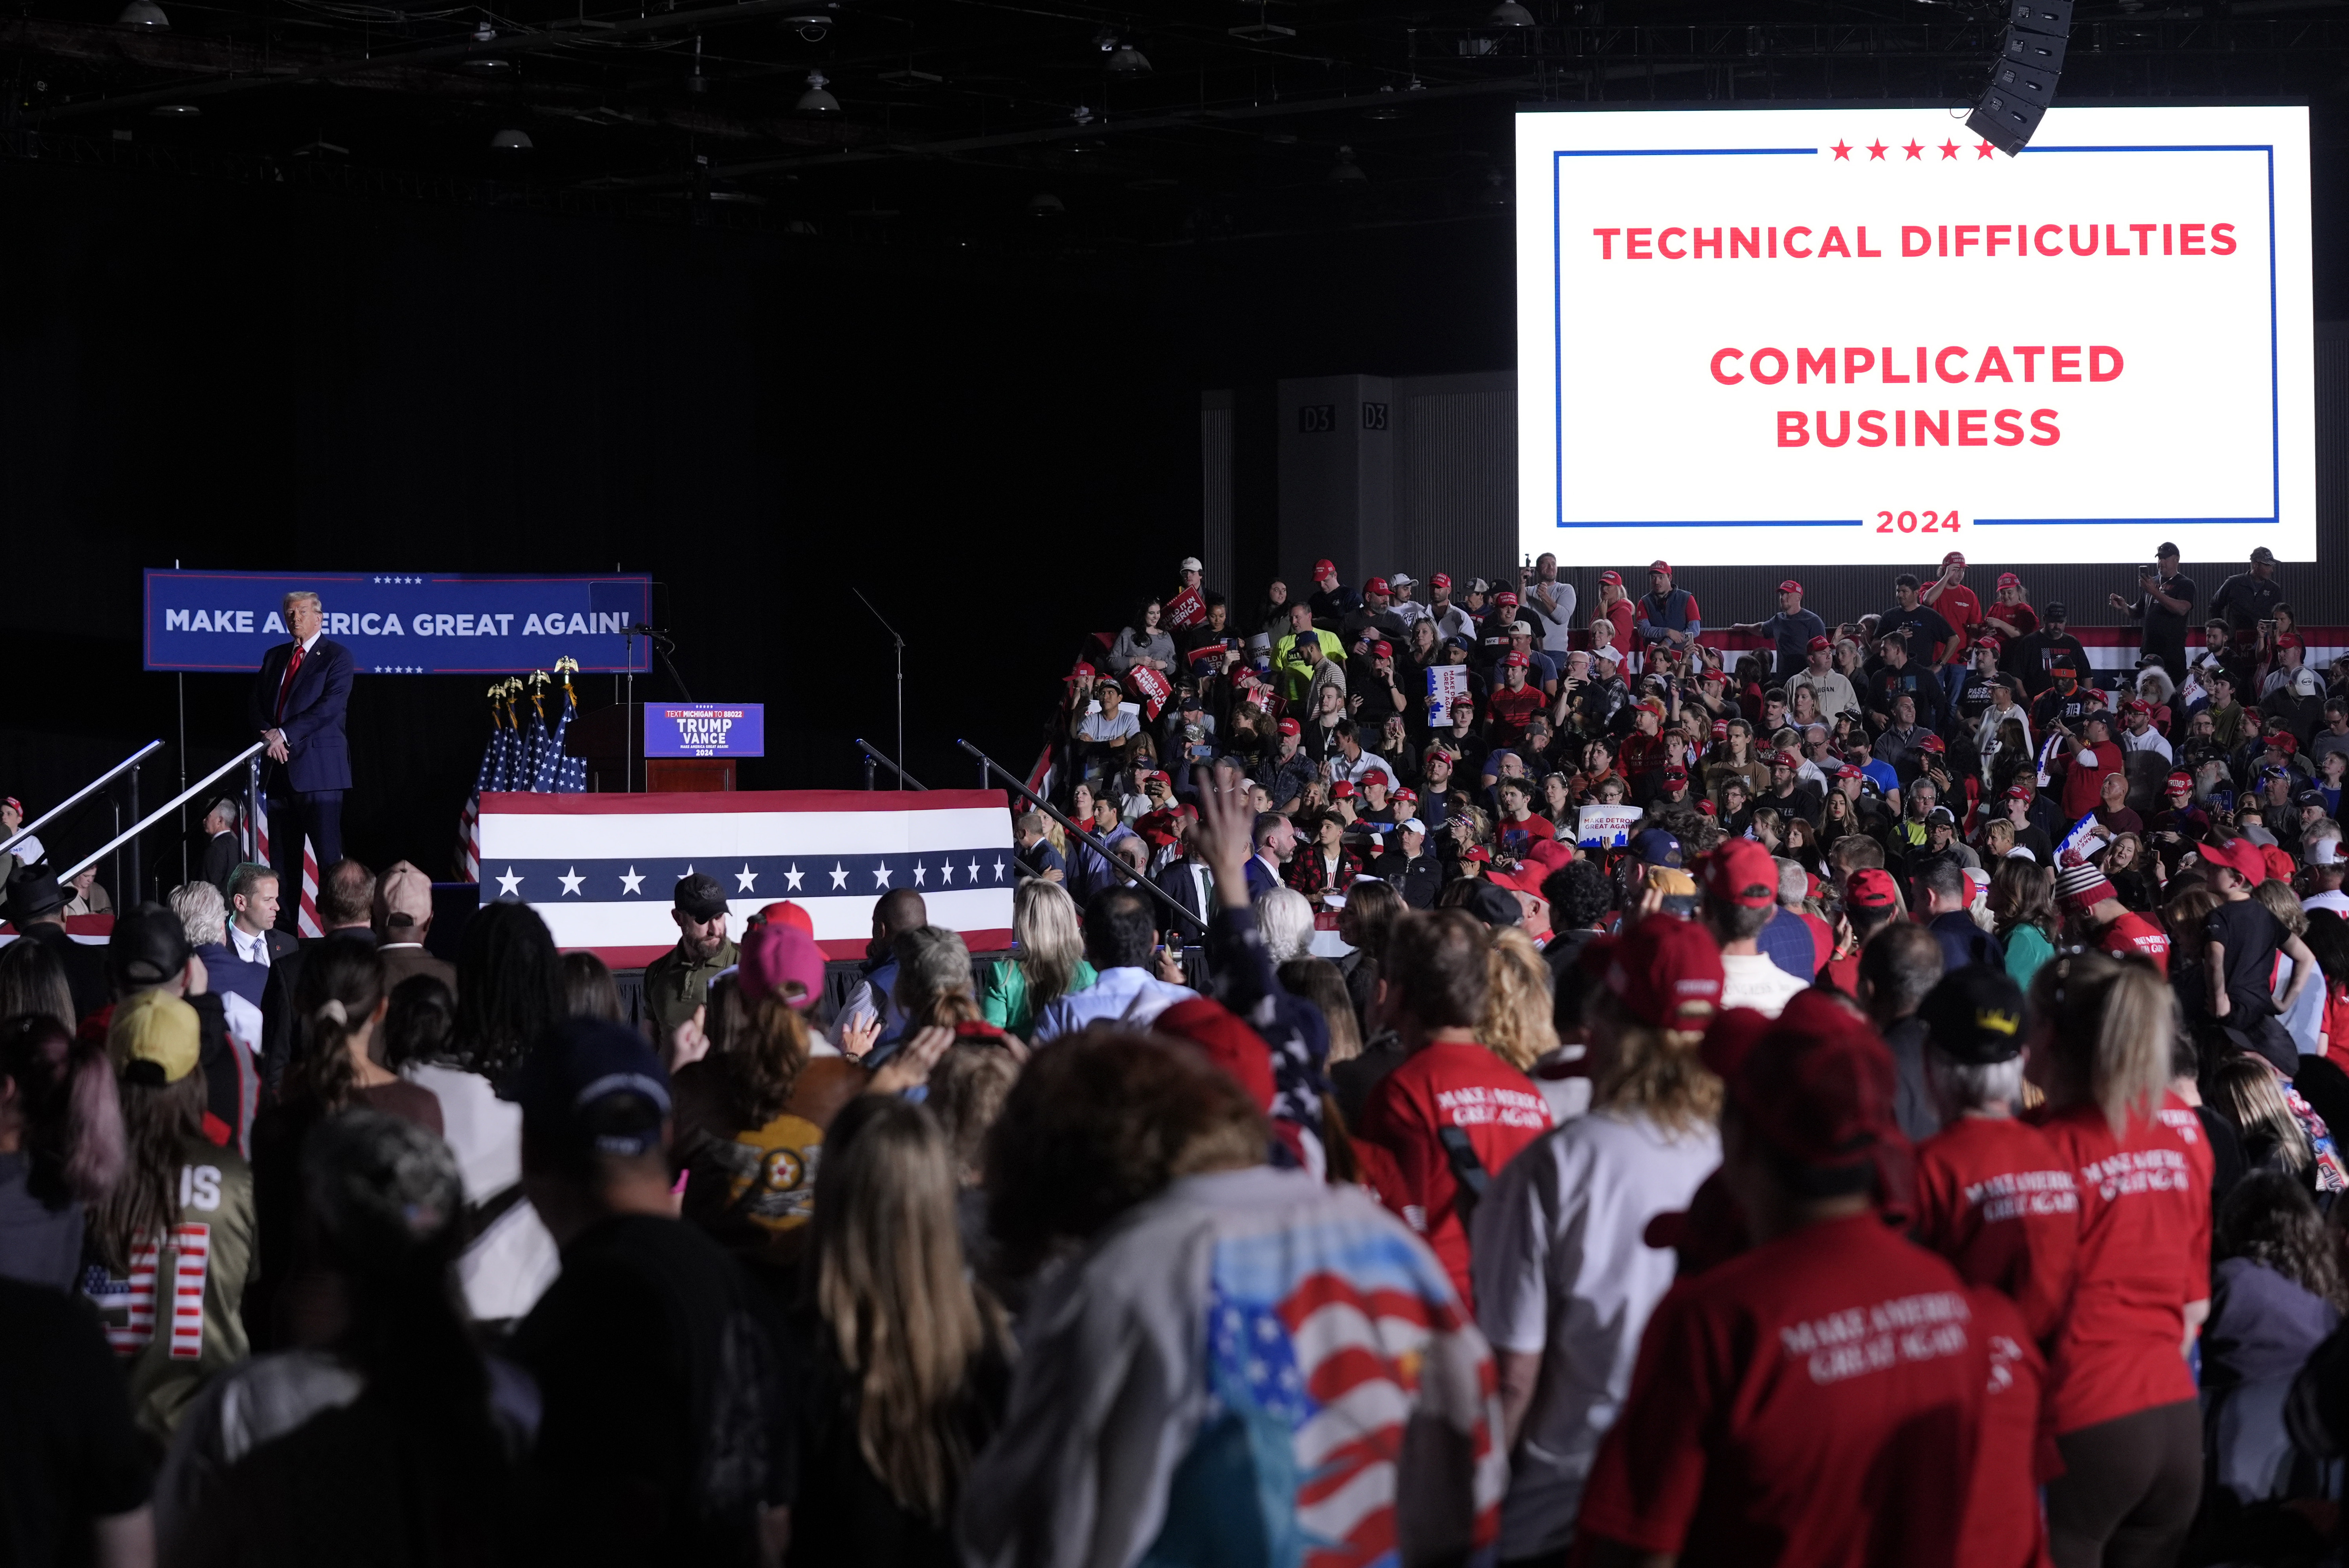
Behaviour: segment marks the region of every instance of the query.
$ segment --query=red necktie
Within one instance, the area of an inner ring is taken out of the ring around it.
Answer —
[[[305,649],[298,644],[295,646],[289,660],[277,698],[274,717],[282,721],[283,712],[293,683],[305,656]]]

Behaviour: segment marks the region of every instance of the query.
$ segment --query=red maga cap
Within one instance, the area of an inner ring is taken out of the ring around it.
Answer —
[[[1332,784],[1330,792],[1332,799],[1350,799],[1356,795],[1356,787],[1350,780],[1340,779]]]
[[[1671,569],[1668,562],[1660,559],[1651,562],[1650,570],[1653,572],[1659,572],[1671,575]]]
[[[1901,1142],[1893,1109],[1897,1071],[1890,1053],[1866,1024],[1830,994],[1814,989],[1798,994],[1746,1052],[1730,1080],[1730,1093],[1744,1120],[1778,1156],[1819,1175],[1873,1175],[1881,1146]]]
[[[1391,595],[1392,591],[1386,578],[1375,576],[1369,579],[1363,586],[1363,593]]]
[[[1806,645],[1807,651],[1812,652],[1831,650],[1833,645],[1832,641],[1825,635],[1816,635],[1810,638]]]
[[[1764,908],[1775,903],[1777,895],[1777,869],[1772,855],[1755,841],[1733,837],[1704,860],[1702,868],[1702,883],[1708,895],[1744,908]]]
[[[1316,579],[1335,574],[1334,563],[1325,557],[1316,562],[1313,571],[1313,575]]]
[[[1499,663],[1502,668],[1525,668],[1530,665],[1529,656],[1524,652],[1513,652],[1503,656]]]
[[[1271,1109],[1276,1089],[1269,1047],[1257,1031],[1220,1003],[1206,997],[1193,997],[1158,1014],[1153,1029],[1187,1041],[1199,1047],[1212,1063],[1232,1076],[1261,1109]]]
[[[1298,720],[1292,717],[1282,717],[1278,722],[1278,732],[1285,736],[1301,736],[1301,727]]]
[[[1619,573],[1612,570],[1607,570],[1600,573],[1598,581],[1602,584],[1622,587],[1623,582]]]
[[[2023,584],[2017,574],[2011,573],[2002,573],[1995,585],[1999,588],[2014,587],[2019,588]]]
[[[1896,908],[1899,903],[1897,884],[1889,873],[1879,868],[1861,868],[1851,872],[1846,882],[1846,902],[1855,907],[1873,911]]]
[[[1947,552],[1943,558],[1942,564],[1946,566],[1953,563],[1961,566],[1966,564],[1965,558],[1961,552],[1953,550]]]
[[[1788,592],[1799,593],[1804,592],[1803,587],[1799,581],[1790,578],[1781,582],[1778,585],[1778,592]]]
[[[1375,658],[1391,658],[1394,655],[1392,645],[1388,641],[1381,640],[1371,643],[1371,655]]]
[[[2198,851],[2205,862],[2230,869],[2254,884],[2266,879],[2268,869],[2266,861],[2258,846],[2246,838],[2239,838],[2223,844],[2203,844]]]
[[[1432,587],[1448,590],[1452,585],[1452,580],[1447,573],[1437,572],[1431,576],[1430,583]]]
[[[1659,1027],[1702,1028],[1719,1007],[1724,973],[1718,944],[1702,925],[1660,913],[1641,921],[1612,946],[1604,975],[1605,985],[1636,1017]]]
[[[1381,788],[1388,788],[1391,783],[1389,776],[1381,769],[1373,769],[1362,776],[1361,782],[1364,789],[1374,785]]]

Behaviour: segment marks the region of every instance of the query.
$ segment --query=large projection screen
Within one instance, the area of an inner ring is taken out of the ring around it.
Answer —
[[[1729,565],[1927,562],[1955,548],[2002,564],[2146,559],[2166,539],[2191,560],[2240,559],[2262,543],[2286,561],[2315,558],[2307,112],[2288,107],[2056,108],[2019,158],[1991,151],[1947,108],[1561,109],[1544,106],[1516,117],[1521,544],[1572,562],[1668,560]]]

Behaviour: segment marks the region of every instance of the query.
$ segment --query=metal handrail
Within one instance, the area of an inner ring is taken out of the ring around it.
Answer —
[[[999,763],[968,741],[959,739],[955,743],[1021,797],[1050,817],[1068,832],[1095,851],[1113,872],[1124,877],[1137,889],[1149,894],[1190,925],[1204,933],[1207,927],[1205,919],[1185,908],[1182,903],[1149,879],[1134,872],[1109,850],[1105,842],[1087,830],[1081,828]]]
[[[185,802],[208,788],[219,779],[264,749],[265,742],[255,742],[108,843],[57,875],[57,881],[61,884],[150,828]]]
[[[865,756],[869,762],[875,762],[887,767],[907,786],[915,790],[927,792],[927,788],[903,769],[898,764],[860,738],[852,741]]]
[[[16,844],[76,804],[138,764],[162,746],[163,742],[152,739],[138,751],[101,775],[0,843],[0,855],[12,851]]]

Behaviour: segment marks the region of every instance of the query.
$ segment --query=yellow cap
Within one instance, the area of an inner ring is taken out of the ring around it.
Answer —
[[[149,1061],[160,1068],[166,1083],[181,1081],[198,1064],[201,1044],[201,1024],[196,1011],[185,1001],[160,989],[141,992],[116,1005],[109,1028],[108,1047],[118,1068],[135,1061]]]

